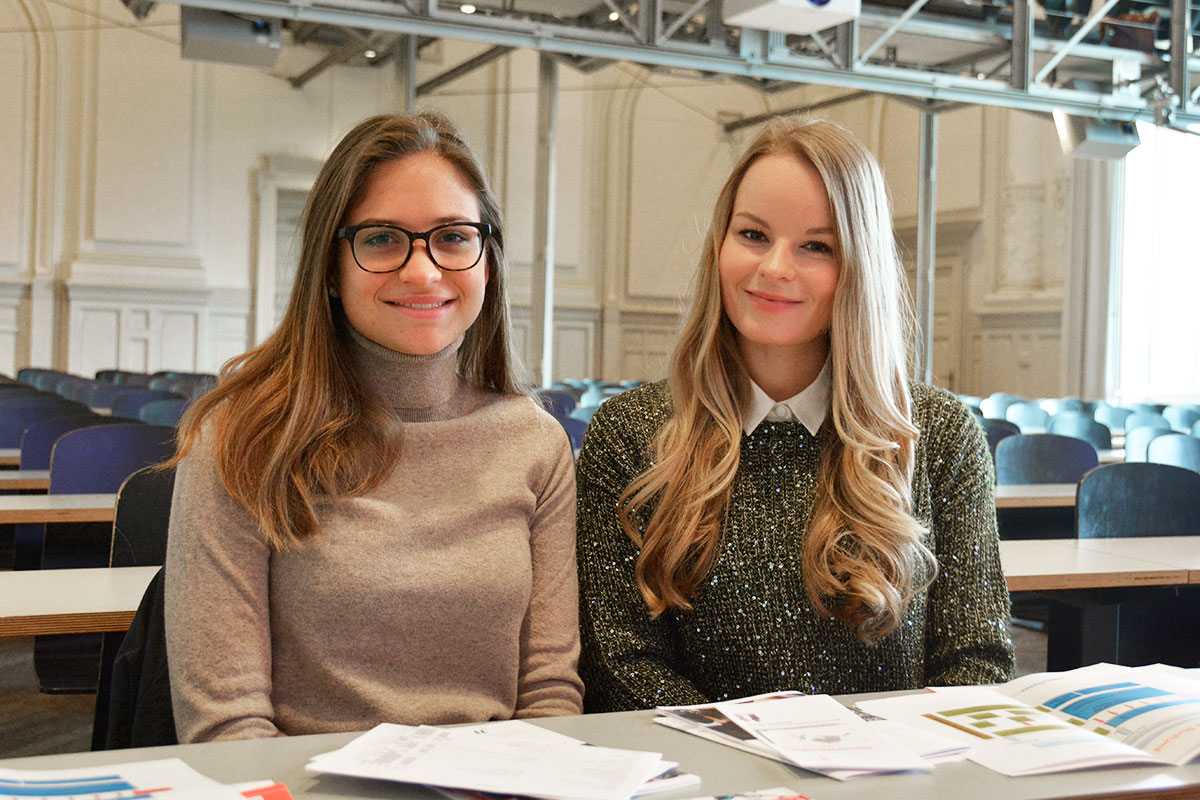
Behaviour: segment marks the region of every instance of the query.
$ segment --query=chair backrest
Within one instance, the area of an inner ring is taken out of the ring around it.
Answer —
[[[985,418],[1002,419],[1006,418],[1005,413],[1008,407],[1018,402],[1024,402],[1021,398],[1012,395],[1000,393],[995,393],[987,397],[983,398],[980,402],[979,406]]]
[[[50,493],[96,493],[117,492],[125,479],[140,469],[165,461],[173,455],[175,430],[169,426],[137,424],[111,424],[77,429],[63,434],[54,445],[50,463]]]
[[[536,394],[543,407],[552,415],[556,417],[562,417],[567,415],[577,406],[577,398],[573,393],[561,390],[549,389],[539,389]]]
[[[1180,467],[1162,464],[1138,463],[1120,463],[1102,466],[1088,473],[1080,482],[1077,494],[1077,533],[1080,538],[1102,538],[1148,536],[1200,535],[1200,474]]]
[[[1189,432],[1194,424],[1200,420],[1200,410],[1191,405],[1172,405],[1163,410],[1162,415],[1171,425],[1174,430],[1182,432]]]
[[[146,389],[132,389],[117,395],[113,400],[111,408],[113,416],[135,420],[139,420],[139,412],[145,404],[155,400],[174,399],[183,399],[178,395],[171,392]]]
[[[590,423],[590,420],[600,406],[596,405],[585,405],[581,404],[571,411],[569,415],[570,418],[582,421],[585,423]]]
[[[114,383],[100,382],[92,390],[87,399],[87,406],[94,410],[111,411],[112,405],[117,396],[125,392],[137,390],[136,388]]]
[[[1125,462],[1147,462],[1147,449],[1151,440],[1160,436],[1171,433],[1169,428],[1147,426],[1134,428],[1127,431],[1124,444]]]
[[[53,394],[38,392],[31,394],[20,392],[7,393],[0,397],[0,415],[5,415],[11,410],[33,407],[51,407],[65,410],[86,411],[87,407],[81,403]]]
[[[85,410],[81,412],[65,412],[64,414],[32,423],[25,428],[20,441],[20,468],[24,470],[49,470],[53,447],[58,438],[69,431],[85,427],[115,424],[111,418],[102,417]]]
[[[40,421],[68,416],[86,416],[87,412],[78,410],[72,406],[63,406],[55,404],[27,406],[14,409],[6,409],[0,416],[0,448],[19,448],[26,428]]]
[[[1166,433],[1150,441],[1147,450],[1147,461],[1151,463],[1168,464],[1200,472],[1200,440],[1189,435],[1181,433]]]
[[[986,436],[990,452],[994,456],[998,443],[1006,437],[1021,434],[1020,428],[1016,424],[1003,419],[983,417],[980,421]]]
[[[165,399],[151,401],[142,406],[139,412],[139,419],[149,424],[156,425],[175,426],[192,401],[184,399]]]
[[[1052,417],[1068,412],[1083,412],[1083,403],[1081,399],[1074,397],[1065,397],[1061,398],[1050,398],[1039,400],[1038,405]]]
[[[1171,423],[1161,414],[1156,412],[1142,410],[1134,412],[1125,419],[1125,430],[1128,431],[1141,427],[1152,427],[1170,431],[1172,427]]]
[[[1097,405],[1093,413],[1094,420],[1104,424],[1113,432],[1122,432],[1126,430],[1125,421],[1134,412],[1130,409],[1102,403]]]
[[[1098,450],[1107,450],[1112,448],[1111,433],[1109,429],[1083,412],[1075,411],[1068,411],[1051,418],[1047,429],[1049,433],[1081,439],[1088,442]]]
[[[562,416],[557,418],[569,437],[573,450],[577,451],[582,447],[583,439],[589,424],[585,421],[568,416]]]
[[[165,561],[168,528],[175,475],[174,468],[146,467],[127,477],[118,491],[109,564],[114,567],[163,565]]]
[[[1020,402],[1009,405],[1005,412],[1005,419],[1018,425],[1022,432],[1035,433],[1045,431],[1049,421],[1049,414],[1035,403],[1029,402]]]
[[[1022,434],[1007,437],[998,444],[995,455],[997,482],[1003,484],[1076,483],[1085,473],[1099,465],[1098,454],[1092,445],[1082,439],[1052,434]]]

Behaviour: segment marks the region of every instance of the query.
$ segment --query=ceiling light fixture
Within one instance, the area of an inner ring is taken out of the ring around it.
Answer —
[[[377,54],[375,50],[371,49],[364,50],[364,56],[368,59],[374,59]]]
[[[477,11],[477,7],[473,4],[468,3],[460,5],[460,11],[465,14],[473,14]]]
[[[618,21],[620,19],[620,15],[618,11],[611,11],[608,16],[609,21],[614,22]]]

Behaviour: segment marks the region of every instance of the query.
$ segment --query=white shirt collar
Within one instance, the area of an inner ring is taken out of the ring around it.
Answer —
[[[815,437],[824,421],[828,410],[831,388],[831,360],[827,357],[822,370],[810,385],[797,394],[781,402],[777,402],[771,398],[751,379],[752,396],[750,405],[744,417],[743,430],[748,436],[764,421],[798,421]]]

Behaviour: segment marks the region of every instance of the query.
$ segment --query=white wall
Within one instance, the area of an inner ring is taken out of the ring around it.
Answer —
[[[0,372],[31,364],[87,374],[101,368],[212,370],[256,341],[254,302],[267,225],[279,164],[318,162],[355,120],[399,106],[395,68],[332,67],[297,91],[285,80],[320,58],[320,52],[290,46],[273,72],[180,59],[176,7],[160,3],[142,27],[117,0],[84,0],[81,13],[41,0],[25,0],[23,6],[0,6],[0,28],[27,32],[0,33],[0,103],[24,110],[0,123]],[[811,85],[768,96],[738,83],[655,73],[630,64],[614,64],[588,75],[560,65],[557,164],[555,375],[650,379],[662,375],[716,193],[752,130],[725,135],[725,121],[827,99],[841,91]],[[940,117],[935,371],[942,383],[975,394],[1005,389],[1036,396],[1058,393],[1060,324],[1066,240],[1057,211],[1069,196],[1070,178],[1048,120],[991,108],[966,108]],[[483,156],[505,209],[512,292],[519,342],[527,339],[536,144],[537,54],[518,50],[418,101],[418,107],[438,108],[459,121]],[[821,112],[851,128],[879,154],[893,192],[898,233],[910,256],[915,249],[918,114],[906,104],[876,96]],[[427,79],[479,52],[483,46],[445,41],[423,51],[417,81]]]

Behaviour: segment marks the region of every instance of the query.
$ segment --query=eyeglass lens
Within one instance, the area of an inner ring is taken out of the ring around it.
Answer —
[[[353,243],[354,254],[359,264],[366,270],[374,272],[385,272],[397,269],[406,259],[412,246],[411,240],[405,231],[391,227],[380,226],[360,229],[356,234]],[[427,242],[430,256],[435,264],[441,268],[455,270],[467,269],[475,265],[481,257],[484,245],[484,237],[479,229],[468,225],[448,225],[429,230]]]

